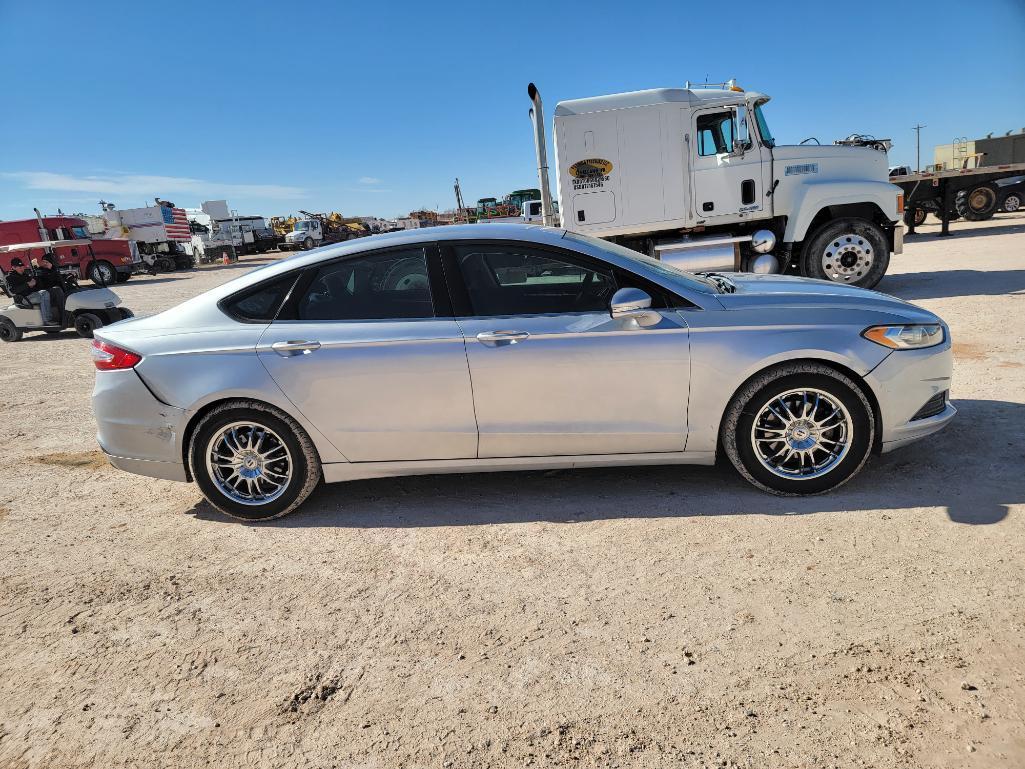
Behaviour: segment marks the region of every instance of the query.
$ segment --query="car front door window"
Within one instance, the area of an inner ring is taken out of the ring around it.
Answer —
[[[478,317],[607,312],[610,300],[616,289],[616,282],[611,269],[575,263],[543,251],[511,247],[459,246],[455,249],[460,272],[467,290],[471,314]]]

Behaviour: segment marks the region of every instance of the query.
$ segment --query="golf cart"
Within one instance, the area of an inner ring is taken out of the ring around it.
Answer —
[[[59,323],[43,318],[41,308],[31,304],[23,298],[13,296],[8,286],[6,273],[0,270],[0,341],[9,342],[19,341],[25,332],[40,331],[50,334],[55,334],[72,327],[82,338],[91,338],[95,329],[134,316],[131,311],[120,306],[120,297],[107,287],[83,289],[78,286],[77,278],[73,273],[62,272],[62,287],[66,296],[63,316]],[[49,242],[39,242],[0,246],[0,253],[20,251],[26,252],[49,247]],[[84,245],[91,249],[90,240],[75,241],[75,245]]]

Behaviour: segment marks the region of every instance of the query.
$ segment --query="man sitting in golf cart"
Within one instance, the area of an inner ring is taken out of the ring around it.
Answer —
[[[49,293],[54,317],[58,322],[63,317],[66,297],[65,284],[65,277],[57,267],[57,260],[52,254],[46,253],[39,260],[39,264],[36,270],[36,277],[41,290]]]
[[[26,268],[22,258],[16,257],[11,260],[12,271],[6,277],[8,288],[14,298],[20,297],[34,305],[39,306],[44,321],[52,319],[50,294],[43,286],[40,280],[26,273]]]

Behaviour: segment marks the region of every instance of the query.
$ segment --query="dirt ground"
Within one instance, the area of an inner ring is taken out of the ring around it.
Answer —
[[[765,496],[725,469],[667,467],[447,476],[368,481],[319,488],[298,514],[268,525],[244,525],[215,514],[193,486],[146,479],[115,471],[97,454],[89,402],[94,375],[86,341],[69,334],[0,346],[0,767],[729,767],[1025,767],[1025,215],[1002,215],[988,223],[954,225],[956,237],[940,239],[933,223],[911,238],[879,288],[927,307],[949,321],[955,344],[955,423],[936,437],[872,461],[855,481],[828,496],[794,500]],[[133,281],[117,289],[136,312],[155,312],[222,282],[259,259]]]

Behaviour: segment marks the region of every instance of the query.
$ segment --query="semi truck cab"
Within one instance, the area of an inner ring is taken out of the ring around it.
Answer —
[[[887,181],[886,154],[867,147],[828,145],[777,146],[764,111],[770,96],[740,88],[733,81],[714,88],[689,87],[656,89],[560,102],[556,107],[554,131],[558,196],[566,229],[611,240],[693,270],[797,271],[804,275],[867,287],[876,285],[886,270],[890,254],[902,251],[902,191]]]

